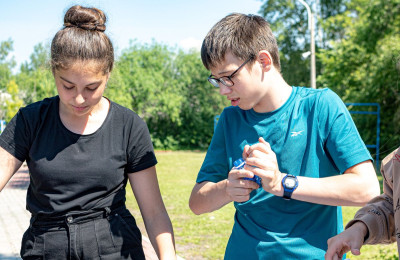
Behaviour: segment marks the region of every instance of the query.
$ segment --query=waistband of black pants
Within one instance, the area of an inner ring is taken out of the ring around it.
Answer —
[[[67,214],[56,216],[36,215],[32,215],[31,221],[31,225],[44,227],[47,226],[58,226],[64,224],[78,224],[93,220],[95,219],[106,218],[114,212],[126,208],[124,200],[112,205],[111,207],[107,207],[103,208],[84,211],[67,213]]]

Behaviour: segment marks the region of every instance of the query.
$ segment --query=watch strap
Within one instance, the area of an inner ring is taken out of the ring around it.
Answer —
[[[290,200],[293,192],[293,190],[288,190],[284,188],[284,192],[283,197],[285,199]]]
[[[297,187],[298,185],[298,180],[296,176],[290,174],[286,174],[284,178],[282,180],[282,184],[284,191],[283,198],[287,200],[290,200],[293,192]],[[294,187],[290,189],[285,187],[285,181],[287,177],[292,178],[294,178],[296,183],[295,187]]]

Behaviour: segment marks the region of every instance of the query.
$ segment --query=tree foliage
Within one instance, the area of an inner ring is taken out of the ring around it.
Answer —
[[[57,94],[53,76],[49,66],[50,49],[48,45],[46,46],[40,43],[34,46],[34,52],[31,54],[29,62],[26,62],[21,65],[20,72],[16,76],[16,81],[21,91],[21,95],[23,99],[25,104],[29,104]]]
[[[182,96],[185,101],[182,105],[180,111],[180,118],[183,120],[180,128],[175,130],[182,135],[182,144],[186,147],[193,147],[206,148],[208,145],[213,133],[214,115],[221,113],[223,108],[229,105],[227,99],[219,94],[217,89],[210,84],[206,80],[209,75],[209,71],[205,70],[197,52],[191,52],[187,54],[181,51],[176,58],[175,62],[177,74],[177,83],[182,91]]]
[[[383,155],[392,150],[400,143],[400,97],[399,80],[400,71],[398,66],[400,58],[400,0],[383,0],[365,1],[353,1],[348,7],[348,11],[333,19],[346,21],[349,26],[345,31],[342,41],[332,43],[334,48],[322,51],[319,56],[324,68],[323,73],[319,76],[318,81],[322,87],[328,87],[335,90],[346,102],[379,103],[381,107],[381,139]],[[364,140],[369,143],[374,143],[376,125],[376,121],[363,117],[356,122]]]
[[[303,55],[310,50],[310,36],[308,16],[306,8],[297,0],[265,0],[261,8],[260,13],[270,24],[271,28],[277,39],[280,52],[281,68],[282,74],[285,79],[290,85],[305,86],[310,86],[310,56],[304,59]],[[319,19],[315,21],[316,51],[321,48],[326,48],[328,40],[341,38],[343,27],[334,23],[329,24],[329,30],[322,30],[322,22],[345,11],[344,3],[348,0],[320,0],[320,5],[314,8],[316,1],[305,0],[313,10],[313,14],[317,13]],[[320,74],[321,70],[320,62],[317,56],[317,74]]]
[[[6,104],[5,111],[6,109],[5,118],[6,122],[9,122],[16,113],[18,112],[19,108],[23,106],[23,100],[19,98],[19,91],[18,86],[14,80],[12,80],[7,84],[6,91],[10,96],[10,98],[5,100],[5,106]]]
[[[13,57],[9,57],[13,49],[13,41],[10,39],[6,41],[0,42],[0,120],[6,120],[10,119],[10,115],[12,116],[15,112],[15,106],[21,106],[22,104],[18,97],[18,87],[13,79],[13,73],[12,71],[15,66],[15,61]]]
[[[11,80],[12,76],[12,70],[15,66],[16,64],[14,58],[9,58],[10,54],[13,50],[13,42],[10,38],[9,40],[1,42],[0,43],[0,91],[5,89],[9,81]]]
[[[155,147],[165,149],[192,148],[205,148],[211,139],[213,126],[213,118],[215,114],[220,112],[226,104],[216,91],[208,83],[206,79],[208,74],[201,63],[199,52],[192,52],[186,53],[180,50],[174,50],[155,42],[151,44],[139,44],[133,41],[128,49],[124,50],[119,58],[108,85],[106,94],[113,100],[137,112],[147,122]]]

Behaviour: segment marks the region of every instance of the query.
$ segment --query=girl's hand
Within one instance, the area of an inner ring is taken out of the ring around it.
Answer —
[[[325,260],[337,260],[342,259],[343,255],[347,252],[351,251],[352,255],[361,255],[360,249],[363,245],[364,239],[368,231],[367,226],[363,222],[359,221],[354,224],[349,228],[334,237],[327,240],[328,245],[328,249],[325,255]]]

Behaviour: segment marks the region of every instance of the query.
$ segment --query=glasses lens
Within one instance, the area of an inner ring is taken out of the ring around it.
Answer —
[[[212,78],[208,78],[208,81],[215,87],[219,88],[219,83],[217,79]]]
[[[230,87],[234,85],[234,84],[230,78],[226,77],[222,77],[218,80],[220,80],[220,82],[226,86]]]

